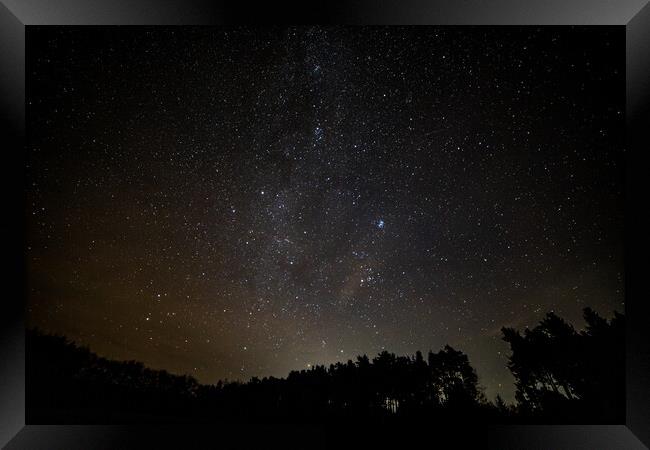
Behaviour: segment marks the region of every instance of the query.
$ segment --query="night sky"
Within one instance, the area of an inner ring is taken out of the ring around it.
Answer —
[[[147,366],[195,376],[201,382],[287,375],[290,370],[347,360],[364,353],[372,357],[383,349],[399,354],[441,349],[447,343],[467,353],[490,399],[498,392],[512,401],[514,382],[506,366],[509,346],[500,340],[501,326],[534,326],[550,309],[581,327],[581,309],[588,305],[607,317],[623,308],[624,29],[620,27],[292,27],[263,28],[29,27],[27,31],[28,144],[27,201],[28,325],[65,335],[105,357],[143,361]]]

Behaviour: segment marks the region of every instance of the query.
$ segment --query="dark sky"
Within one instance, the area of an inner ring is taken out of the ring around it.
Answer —
[[[581,327],[581,309],[589,305],[605,316],[623,310],[622,185],[624,146],[624,28],[607,27],[331,27],[259,28],[29,27],[28,32],[28,219],[29,325],[65,335],[105,357],[142,360],[148,366],[196,376],[202,382],[273,375],[387,350],[400,354],[439,349],[447,343],[467,353],[490,399],[498,392],[511,401],[514,388],[506,365],[509,348],[499,339],[501,326],[532,327],[551,309]]]

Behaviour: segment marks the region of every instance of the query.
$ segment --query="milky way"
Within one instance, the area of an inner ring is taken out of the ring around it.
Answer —
[[[516,27],[76,28],[31,27],[27,30],[28,144],[28,215],[29,325],[64,334],[105,357],[142,360],[148,366],[196,376],[201,382],[286,374],[291,370],[389,351],[404,355],[450,345],[467,352],[489,397],[499,392],[510,400],[514,389],[506,365],[509,347],[499,339],[501,326],[531,327],[551,309],[580,326],[581,308],[591,306],[605,316],[623,309],[623,260],[622,256],[624,121],[624,30],[616,28]]]

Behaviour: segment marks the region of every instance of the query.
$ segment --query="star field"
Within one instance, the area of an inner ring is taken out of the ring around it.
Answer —
[[[619,55],[625,32],[616,28],[500,27],[73,28],[38,27],[28,30],[28,215],[29,324],[62,333],[106,357],[141,360],[148,366],[196,376],[202,382],[273,375],[383,350],[407,355],[449,344],[467,353],[489,395],[511,399],[514,387],[506,365],[508,347],[500,338],[501,326],[533,326],[549,309],[577,322],[585,305],[605,314],[623,310],[623,246],[624,62]]]

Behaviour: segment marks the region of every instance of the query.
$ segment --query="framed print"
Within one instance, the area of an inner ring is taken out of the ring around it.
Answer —
[[[302,445],[402,445],[421,436],[440,446],[504,448],[645,448],[648,444],[648,342],[634,256],[643,248],[633,228],[638,212],[635,163],[647,140],[650,8],[642,1],[588,3],[443,2],[272,4],[185,2],[69,2],[6,2],[2,9],[2,117],[10,132],[5,172],[7,284],[14,287],[3,315],[2,444],[9,448],[114,448],[205,447],[232,442],[252,447],[294,441]]]

